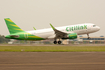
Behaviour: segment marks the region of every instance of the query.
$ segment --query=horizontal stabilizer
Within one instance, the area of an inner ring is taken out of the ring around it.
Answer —
[[[35,26],[34,28],[33,26],[34,30],[36,30]]]

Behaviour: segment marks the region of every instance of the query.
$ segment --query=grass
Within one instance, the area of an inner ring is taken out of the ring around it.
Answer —
[[[0,46],[0,51],[3,52],[105,52],[105,46]]]

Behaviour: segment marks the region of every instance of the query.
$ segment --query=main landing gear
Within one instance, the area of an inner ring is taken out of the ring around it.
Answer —
[[[56,40],[52,43],[57,44],[57,43],[60,44],[62,43],[62,41],[56,41]]]

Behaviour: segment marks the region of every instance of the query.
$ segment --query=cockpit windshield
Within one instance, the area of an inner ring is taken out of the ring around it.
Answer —
[[[96,27],[96,25],[93,25],[93,27]]]

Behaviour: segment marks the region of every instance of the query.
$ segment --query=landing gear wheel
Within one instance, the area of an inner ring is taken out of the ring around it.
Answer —
[[[87,34],[88,38],[89,39],[90,39],[89,34]]]
[[[63,42],[59,41],[58,40],[58,44],[61,44]]]
[[[90,37],[87,38],[90,39]]]
[[[55,44],[57,44],[57,41],[52,42]]]

